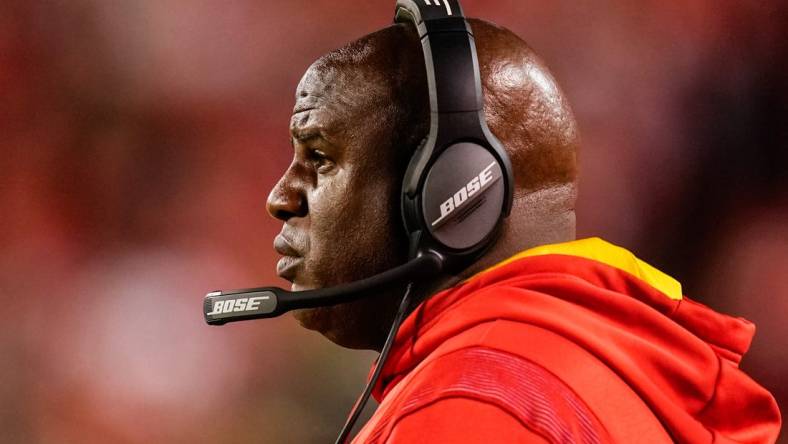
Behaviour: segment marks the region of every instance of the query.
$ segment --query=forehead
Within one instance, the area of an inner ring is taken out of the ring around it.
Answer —
[[[334,134],[347,132],[355,128],[360,130],[369,118],[380,118],[383,108],[381,104],[391,99],[391,92],[383,77],[370,74],[367,70],[352,66],[325,66],[316,61],[307,71],[302,78],[296,90],[296,99],[290,124],[291,131],[295,137],[303,131],[321,130]]]

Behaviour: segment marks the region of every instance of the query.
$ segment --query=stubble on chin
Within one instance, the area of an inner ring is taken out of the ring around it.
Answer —
[[[293,315],[303,328],[317,332],[321,334],[331,341],[343,347],[354,348],[352,344],[348,341],[348,332],[344,330],[349,326],[344,315],[345,307],[339,306],[330,306],[326,307],[321,307],[294,310]]]
[[[342,347],[353,349],[362,349],[377,350],[380,342],[384,339],[381,335],[385,334],[387,322],[374,315],[369,315],[376,301],[372,300],[359,300],[353,302],[332,306],[294,310],[293,315],[303,328],[318,332],[332,342]],[[382,307],[378,307],[374,312],[382,311]]]
[[[323,307],[316,308],[298,309],[292,312],[293,317],[298,321],[303,328],[320,332],[327,327],[325,320],[325,316],[321,316],[319,312]]]

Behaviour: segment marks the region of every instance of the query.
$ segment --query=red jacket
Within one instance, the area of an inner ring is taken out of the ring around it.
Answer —
[[[722,315],[683,296],[679,283],[618,247],[595,238],[531,249],[425,301],[405,320],[373,394],[381,405],[353,443],[773,443],[780,429],[780,415],[773,397],[737,368],[740,359],[749,346],[755,327],[746,320]]]

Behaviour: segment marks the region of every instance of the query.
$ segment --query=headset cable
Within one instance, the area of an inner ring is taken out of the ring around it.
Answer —
[[[400,326],[410,305],[411,297],[411,291],[413,282],[409,282],[402,299],[397,313],[392,324],[385,342],[375,365],[375,369],[362,394],[353,409],[349,417],[336,440],[334,444],[345,444],[348,436],[363,410],[370,396],[372,390],[378,380],[393,344]]]

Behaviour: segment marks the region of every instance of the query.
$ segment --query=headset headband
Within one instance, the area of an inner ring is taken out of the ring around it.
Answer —
[[[433,113],[477,111],[482,110],[482,100],[481,83],[478,74],[478,64],[472,31],[462,13],[459,3],[454,0],[444,0],[446,9],[440,7],[436,0],[419,0],[434,6],[420,6],[416,0],[399,0],[395,17],[396,22],[410,21],[416,25],[422,44],[430,92],[430,108]]]
[[[453,113],[469,113],[478,114],[483,112],[482,89],[477,55],[471,28],[465,19],[461,6],[457,0],[397,0],[395,18],[396,23],[411,22],[416,26],[422,45],[425,62],[429,93],[430,113],[430,128],[427,140],[439,138],[439,123],[442,115]],[[404,185],[404,191],[411,196],[415,194],[419,184],[412,181]],[[442,144],[428,143],[424,146],[430,150]],[[425,161],[433,156],[431,152],[421,157]],[[418,165],[422,171],[427,165]]]

